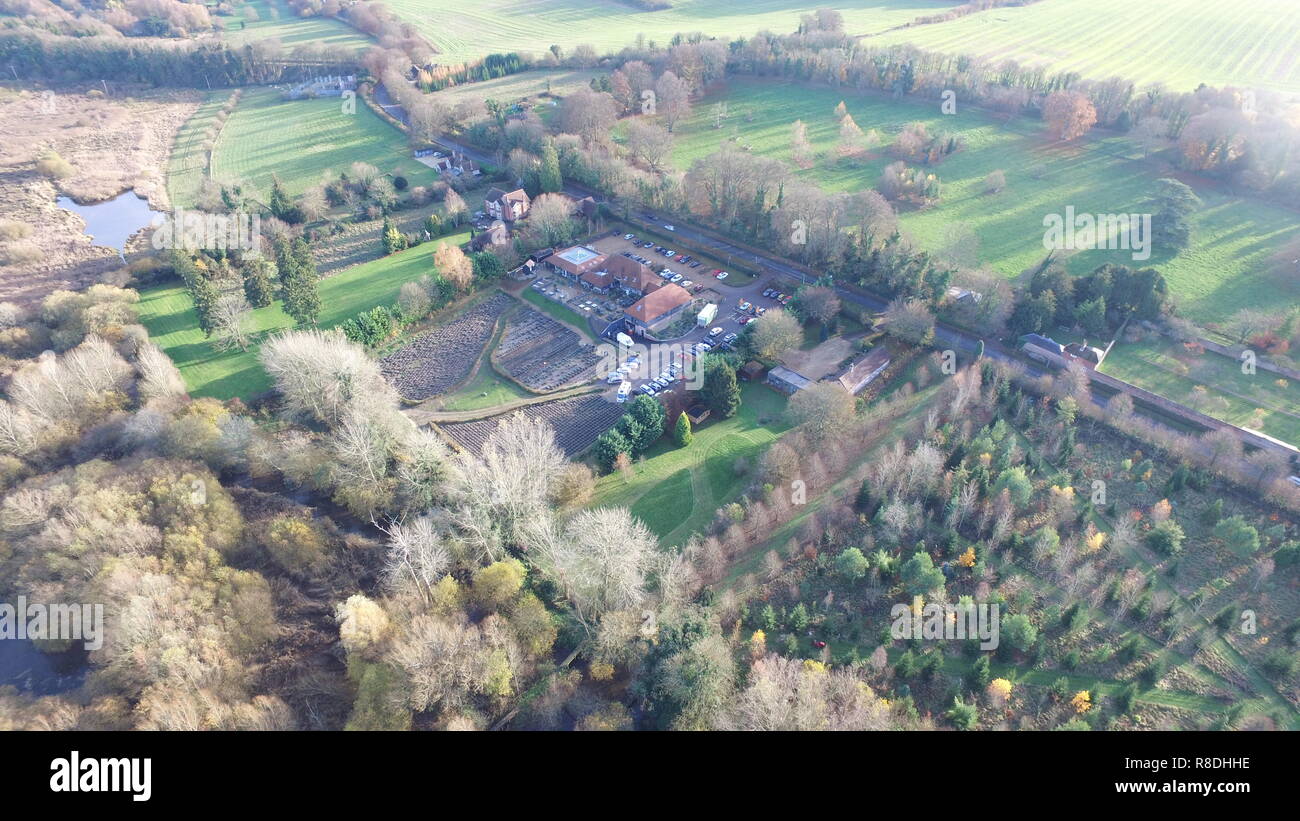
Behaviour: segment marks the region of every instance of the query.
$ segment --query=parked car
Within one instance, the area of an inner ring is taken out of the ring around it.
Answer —
[[[681,287],[688,289],[692,287],[693,283],[691,280],[684,280],[679,283]]]
[[[617,393],[617,401],[620,403],[626,402],[627,398],[632,386],[631,382],[623,381],[620,386]]]
[[[673,273],[670,279],[674,283],[680,282],[683,278],[682,274],[678,273]]]
[[[675,226],[674,226],[670,224],[666,224],[663,226],[665,230],[671,231],[675,231]]]
[[[645,248],[652,248],[656,245],[651,241],[648,241],[643,244],[644,249]]]
[[[738,334],[733,332],[726,334],[723,338],[723,343],[730,344],[734,342],[738,339]]]
[[[757,307],[755,310],[755,314],[758,316],[763,316],[767,311],[767,307]]]
[[[729,275],[727,271],[723,271],[717,275],[717,279],[722,280],[726,279]]]
[[[791,300],[793,296],[787,295],[782,295],[779,300],[782,305],[787,305]]]
[[[739,303],[738,308],[742,311],[748,311],[752,307],[751,303],[747,301],[742,299]]]
[[[618,384],[624,381],[623,379],[624,373],[616,371],[617,372],[612,372],[607,376],[605,380],[607,384]]]
[[[701,263],[697,261],[689,263],[689,267],[693,269],[700,267]]]
[[[714,327],[709,331],[708,336],[711,337],[715,337],[723,333],[723,329],[720,327]]]
[[[634,237],[634,235],[630,233],[624,235],[623,239],[631,241]]]

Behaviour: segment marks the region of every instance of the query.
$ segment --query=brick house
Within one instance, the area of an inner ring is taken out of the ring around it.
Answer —
[[[655,331],[669,324],[681,314],[685,307],[692,302],[692,298],[686,290],[675,284],[667,283],[645,295],[624,311],[626,325],[629,329],[643,334],[649,331]]]
[[[525,218],[530,210],[531,200],[523,189],[517,189],[507,192],[493,186],[487,193],[484,201],[486,214],[493,219],[498,219],[508,223]]]

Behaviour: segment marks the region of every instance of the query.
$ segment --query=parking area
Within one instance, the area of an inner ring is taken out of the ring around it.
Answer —
[[[598,294],[560,276],[553,274],[539,274],[532,277],[528,287],[544,297],[567,307],[584,318],[597,320],[597,325],[602,326],[619,318],[622,314],[623,309],[634,302],[634,298],[610,294],[604,295]]]
[[[693,296],[716,306],[716,315],[708,323],[670,341],[684,350],[671,364],[630,362],[634,367],[621,373],[619,381],[630,381],[630,395],[641,393],[659,396],[681,390],[680,382],[688,376],[689,359],[712,350],[729,348],[745,325],[774,310],[783,310],[793,296],[793,284],[775,277],[759,278],[746,285],[735,287],[725,286],[727,272],[694,258],[689,251],[665,246],[632,234],[604,237],[594,243],[596,250],[608,254],[621,254],[644,264],[665,280],[686,288]],[[610,376],[612,391],[619,389]]]

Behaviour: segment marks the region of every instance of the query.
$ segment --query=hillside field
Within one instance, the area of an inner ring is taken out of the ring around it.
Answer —
[[[954,225],[967,224],[978,239],[977,260],[1012,279],[1044,259],[1043,220],[1047,214],[1063,214],[1069,205],[1078,213],[1139,213],[1160,173],[1155,163],[1141,160],[1131,140],[1113,134],[1062,145],[1048,141],[1038,121],[1019,118],[1010,121],[967,107],[950,116],[941,114],[939,106],[838,89],[739,79],[696,104],[689,120],[678,125],[674,162],[680,171],[729,140],[743,147],[791,163],[791,125],[802,118],[818,157],[814,168],[795,172],[828,190],[852,192],[874,188],[884,167],[895,160],[888,145],[909,122],[923,121],[932,135],[946,130],[962,136],[967,147],[930,167],[944,185],[941,201],[930,209],[900,212],[903,230],[928,251],[944,250]],[[1199,324],[1223,319],[1240,308],[1300,300],[1300,282],[1273,274],[1268,258],[1299,230],[1295,213],[1251,199],[1231,196],[1195,185],[1206,206],[1194,216],[1193,246],[1172,258],[1156,250],[1148,261],[1134,261],[1128,251],[1087,251],[1070,258],[1069,267],[1077,275],[1109,261],[1137,267],[1152,266],[1162,271],[1184,314]],[[832,110],[842,100],[862,130],[877,129],[884,143],[862,164],[843,164],[834,155],[839,129]],[[1008,186],[998,194],[985,194],[985,178],[995,169],[1005,172]],[[712,104],[726,100],[731,114],[722,129],[712,127]]]
[[[352,162],[367,162],[384,172],[403,175],[414,185],[429,185],[438,177],[433,170],[412,158],[404,135],[376,115],[359,99],[355,101],[355,113],[344,113],[340,98],[283,101],[274,89],[247,89],[224,127],[217,142],[212,176],[221,182],[239,180],[263,198],[269,197],[273,173],[278,176],[292,197],[319,183],[323,177],[346,173]],[[173,183],[180,189],[190,184],[184,180]]]
[[[651,448],[626,477],[617,471],[599,478],[591,507],[626,506],[658,536],[662,544],[679,544],[694,532],[705,530],[716,510],[736,497],[749,479],[735,472],[736,460],[745,459],[752,467],[761,455],[788,427],[782,418],[786,398],[772,389],[758,384],[741,383],[742,403],[736,415],[729,419],[707,421],[696,430],[689,448],[677,448],[669,435]]]
[[[1093,80],[1116,76],[1143,84],[1162,83],[1174,90],[1192,91],[1200,84],[1267,87],[1287,91],[1300,91],[1300,5],[1291,0],[1257,0],[1229,3],[1218,0],[1043,0],[1026,6],[994,8],[951,21],[891,31],[869,39],[870,44],[910,43],[927,50],[976,55],[998,60],[1008,58],[1054,71],[1071,71]]]
[[[344,46],[360,50],[374,44],[369,37],[340,20],[322,16],[297,17],[283,0],[250,0],[232,17],[222,19],[226,27],[224,38],[231,43],[237,45],[272,39],[278,40],[287,50],[300,45]],[[247,23],[242,16],[242,8],[253,8],[259,19]]]
[[[440,51],[444,62],[455,63],[480,58],[489,53],[517,51],[540,54],[556,43],[569,52],[578,44],[591,44],[598,52],[615,51],[632,44],[640,33],[648,40],[666,44],[674,34],[698,32],[729,39],[768,30],[782,34],[797,30],[800,17],[824,5],[841,11],[847,31],[857,34],[877,32],[961,4],[952,0],[831,0],[823,4],[789,0],[673,0],[672,8],[649,12],[619,0],[482,0],[473,4],[448,0],[393,0],[388,4],[394,13],[420,30]]]

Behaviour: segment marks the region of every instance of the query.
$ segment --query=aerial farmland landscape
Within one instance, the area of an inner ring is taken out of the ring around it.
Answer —
[[[0,727],[11,730],[710,731],[1089,731],[1115,738],[1300,729],[1300,3],[1135,0],[559,0],[0,0]],[[1250,792],[1206,772],[1169,791]]]

